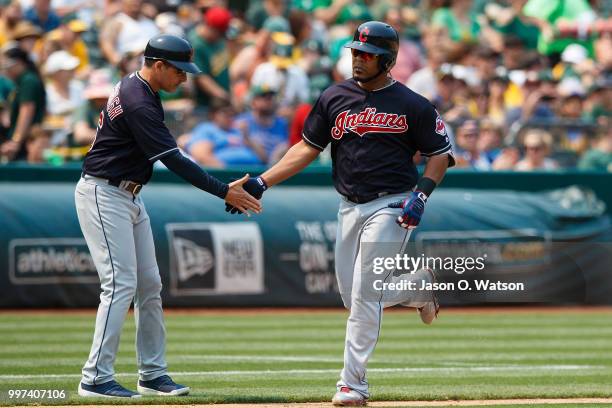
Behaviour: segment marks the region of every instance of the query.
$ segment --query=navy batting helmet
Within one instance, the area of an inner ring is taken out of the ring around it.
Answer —
[[[165,61],[183,71],[195,74],[201,73],[201,70],[192,61],[193,53],[193,49],[188,41],[180,37],[166,34],[163,34],[152,37],[147,44],[144,53],[144,57],[148,59],[161,60]]]
[[[344,47],[360,50],[372,54],[379,55],[379,66],[382,71],[385,71],[392,67],[395,62],[397,56],[399,45],[399,40],[398,33],[388,24],[377,21],[369,21],[360,25],[356,30],[352,41]]]

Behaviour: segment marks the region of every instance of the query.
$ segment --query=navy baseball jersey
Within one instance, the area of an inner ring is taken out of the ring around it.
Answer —
[[[339,193],[346,196],[366,197],[382,193],[397,193],[411,190],[417,182],[418,173],[412,159],[417,150],[425,157],[448,153],[449,167],[454,165],[451,147],[442,118],[429,101],[398,82],[394,82],[385,88],[373,91],[363,90],[354,79],[350,79],[334,85],[323,92],[310,113],[305,123],[302,137],[305,142],[321,151],[331,142],[334,184]]]
[[[113,94],[109,98],[106,106],[100,114],[95,140],[84,161],[83,170],[86,174],[112,180],[129,180],[145,185],[152,175],[153,163],[178,149],[176,142],[164,123],[164,113],[159,96],[138,73],[135,72],[123,78],[115,87]]]

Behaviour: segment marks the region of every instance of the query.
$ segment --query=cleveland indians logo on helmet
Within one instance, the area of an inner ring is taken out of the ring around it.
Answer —
[[[385,113],[377,113],[376,108],[368,108],[358,113],[349,114],[349,110],[344,111],[337,115],[334,126],[331,131],[331,136],[337,140],[341,139],[344,134],[352,131],[361,137],[368,133],[403,133],[407,131],[408,127],[406,115],[402,115]]]
[[[363,28],[359,34],[359,41],[363,43],[367,42],[367,37],[369,34],[369,29],[367,26]]]

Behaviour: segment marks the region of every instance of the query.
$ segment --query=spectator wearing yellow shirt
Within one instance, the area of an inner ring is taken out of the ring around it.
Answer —
[[[78,76],[82,78],[86,76],[90,70],[89,56],[86,44],[81,38],[81,34],[87,30],[87,26],[83,21],[77,20],[71,20],[71,21],[50,32],[46,37],[47,41],[54,42],[62,49],[78,59],[79,63],[76,71]]]
[[[21,6],[19,0],[14,0],[6,6],[0,16],[0,48],[4,47],[7,43],[9,41],[13,39],[13,31],[22,19],[22,11]]]

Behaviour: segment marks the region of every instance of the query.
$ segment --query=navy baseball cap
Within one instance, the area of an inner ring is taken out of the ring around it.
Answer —
[[[187,72],[194,74],[199,74],[202,72],[197,65],[193,63],[193,49],[190,43],[181,37],[165,34],[155,36],[149,40],[146,46],[144,54],[144,58],[166,61],[178,69]]]

